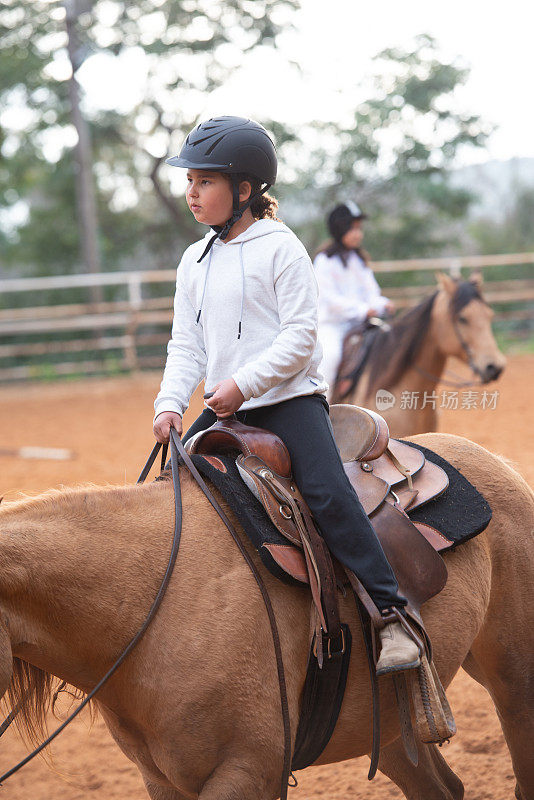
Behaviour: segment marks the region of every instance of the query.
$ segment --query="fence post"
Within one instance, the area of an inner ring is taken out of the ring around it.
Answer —
[[[128,298],[130,307],[130,311],[126,328],[126,341],[124,351],[124,359],[126,368],[132,371],[136,371],[139,367],[136,343],[136,336],[138,325],[138,312],[142,305],[142,285],[140,275],[131,274],[128,281]]]
[[[462,262],[460,258],[451,258],[449,268],[449,273],[452,278],[457,279],[461,279],[461,272]]]

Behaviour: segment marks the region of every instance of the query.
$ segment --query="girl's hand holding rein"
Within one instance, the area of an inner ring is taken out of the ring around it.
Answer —
[[[215,386],[212,394],[209,398],[205,400],[205,405],[217,414],[217,416],[223,418],[229,417],[239,409],[245,399],[234,380],[230,378],[219,383]]]
[[[170,431],[171,427],[175,428],[179,436],[181,437],[183,429],[181,416],[176,412],[166,411],[168,412],[163,412],[157,416],[154,422],[153,427],[154,436],[159,443],[164,444],[168,443],[170,438]]]

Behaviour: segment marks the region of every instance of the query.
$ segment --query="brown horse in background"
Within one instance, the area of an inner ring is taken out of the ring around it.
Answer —
[[[391,322],[389,329],[378,329],[374,334],[363,369],[355,387],[341,399],[338,387],[331,402],[344,402],[377,410],[387,421],[392,435],[397,437],[438,430],[439,400],[429,401],[442,377],[448,357],[455,357],[468,364],[481,383],[495,381],[503,371],[506,360],[497,345],[491,329],[492,311],[481,295],[481,276],[477,274],[468,281],[456,281],[446,274],[440,274],[438,278],[439,290],[415,307]],[[394,401],[394,405],[388,408],[387,403]]]
[[[138,766],[151,800],[275,800],[279,795],[283,750],[279,691],[271,635],[260,592],[233,541],[195,482],[183,474],[183,534],[176,566],[165,599],[144,638],[99,694],[96,704],[121,750]],[[169,553],[174,516],[173,489],[167,481],[147,485],[55,491],[0,507],[0,696],[7,691],[11,704],[23,703],[19,721],[31,734],[42,735],[56,676],[86,693],[98,682],[142,623],[156,593]],[[450,579],[442,592],[423,607],[423,616],[434,645],[434,661],[445,686],[461,666],[490,692],[498,711],[512,759],[520,800],[534,800],[534,698],[532,687],[534,612],[534,495],[522,478],[499,458],[462,437],[434,434],[414,438],[450,461],[483,493],[494,511],[488,530],[445,556]],[[382,750],[379,768],[412,800],[462,800],[463,787],[436,747],[420,745],[419,766],[409,763],[399,742],[399,725],[391,678],[381,679]],[[352,625],[353,645],[346,693],[334,736],[317,763],[323,764],[365,755],[371,748],[370,688],[363,642],[352,602],[341,600],[343,618]],[[296,732],[308,650],[310,599],[307,590],[285,585],[263,571],[277,616],[286,668],[293,740]]]

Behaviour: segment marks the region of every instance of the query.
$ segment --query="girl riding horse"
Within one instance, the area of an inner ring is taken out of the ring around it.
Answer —
[[[207,407],[185,435],[185,440],[222,418],[235,414],[240,422],[275,432],[285,443],[290,454],[294,477],[332,553],[357,575],[385,617],[394,607],[402,612],[407,601],[399,595],[397,581],[358,498],[345,473],[332,433],[325,393],[327,386],[319,370],[322,354],[317,338],[317,285],[311,261],[302,243],[276,216],[277,202],[264,192],[276,181],[277,161],[275,147],[265,129],[253,120],[226,116],[202,122],[188,135],[179,155],[168,160],[169,164],[187,169],[186,201],[195,219],[214,230],[186,250],[178,267],[172,332],[161,388],[155,402],[154,434],[159,442],[168,442],[171,426],[182,434],[182,416],[197,385],[204,379],[206,392],[214,394],[205,402]],[[382,648],[377,667],[378,674],[418,667],[420,650],[398,621],[385,625],[380,634]]]
[[[362,249],[363,231],[362,223],[367,217],[356,203],[349,201],[335,207],[328,216],[327,223],[332,239],[316,254],[314,266],[319,288],[319,305],[318,309],[319,337],[323,350],[323,359],[321,368],[329,387],[327,396],[330,402],[334,392],[336,379],[342,356],[343,341],[349,330],[356,325],[364,324],[369,319],[392,313],[395,305],[381,294],[380,288],[368,263],[368,254]]]

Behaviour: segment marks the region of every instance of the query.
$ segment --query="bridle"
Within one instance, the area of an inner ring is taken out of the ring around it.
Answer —
[[[479,385],[483,382],[483,377],[481,372],[475,363],[473,353],[469,345],[462,335],[458,321],[458,313],[451,313],[451,322],[461,347],[466,356],[468,364],[474,375],[481,379],[478,381],[452,381],[442,376],[434,374],[416,365],[414,367],[415,370],[424,376],[443,384],[457,388]],[[446,372],[458,378],[451,370],[447,370]]]
[[[474,361],[474,357],[471,349],[463,337],[458,322],[458,316],[456,313],[452,319],[453,327],[462,348],[467,358],[468,364],[474,374],[478,376],[482,381],[482,374],[480,370],[476,365]]]
[[[122,664],[141,639],[155,617],[169,584],[174,568],[181,540],[182,522],[182,510],[180,476],[179,470],[180,462],[185,465],[227,528],[252,573],[261,592],[269,619],[275,652],[279,686],[284,738],[284,756],[280,800],[286,800],[289,781],[291,774],[291,735],[289,709],[281,645],[273,607],[264,581],[255,564],[229,519],[197,470],[190,457],[186,452],[176,430],[171,427],[170,439],[171,467],[175,506],[175,520],[172,546],[163,578],[155,598],[142,625],[112,666],[74,711],[50,736],[27,756],[6,772],[0,776],[0,786],[10,777],[17,772],[50,744],[88,704]],[[136,483],[144,483],[161,449],[161,461],[160,474],[164,472],[168,448],[168,444],[156,443]],[[23,701],[14,708],[0,727],[0,736],[4,733],[20,711]]]

